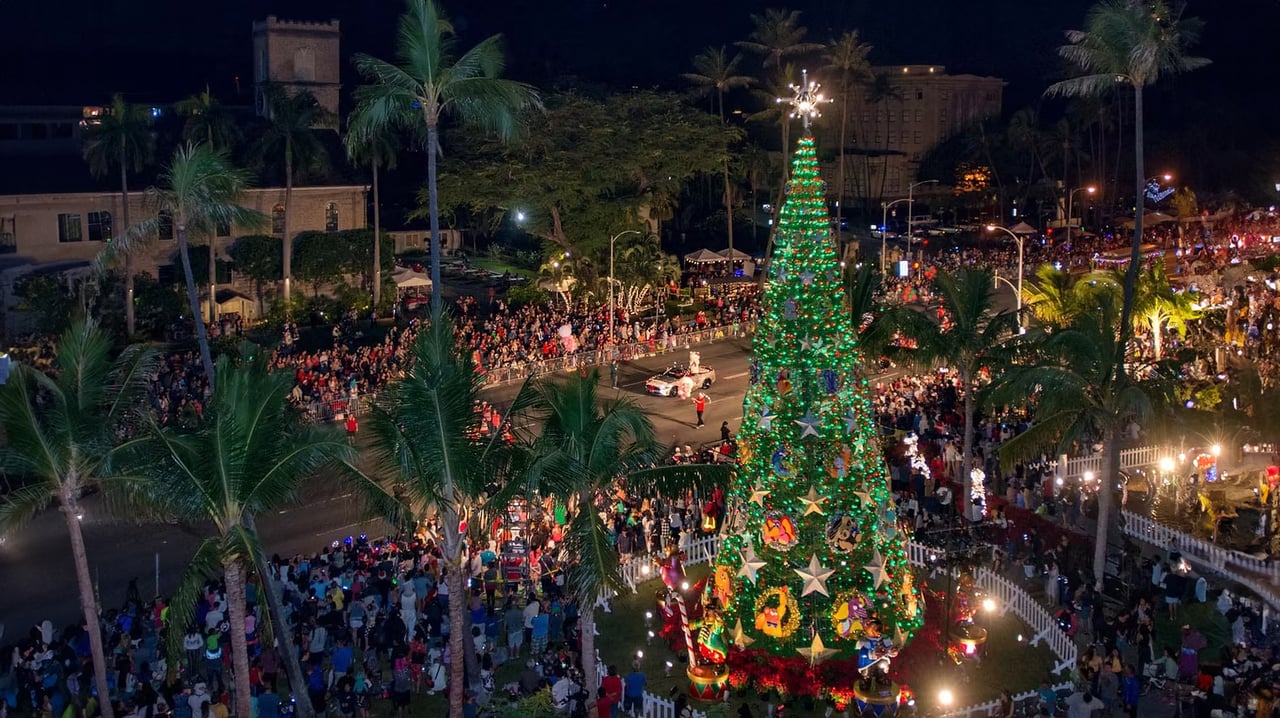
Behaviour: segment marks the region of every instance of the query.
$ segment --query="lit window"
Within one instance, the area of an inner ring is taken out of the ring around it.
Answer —
[[[273,234],[282,235],[285,231],[285,205],[282,203],[273,206],[271,220]]]
[[[326,209],[326,223],[325,225],[326,231],[331,233],[338,231],[339,221],[339,211],[336,202],[328,202]]]
[[[98,242],[108,242],[112,240],[112,216],[110,212],[104,211],[98,212],[89,212],[87,215],[88,240]]]
[[[64,213],[58,215],[59,242],[67,243],[70,242],[79,242],[83,240],[81,218],[79,214]]]

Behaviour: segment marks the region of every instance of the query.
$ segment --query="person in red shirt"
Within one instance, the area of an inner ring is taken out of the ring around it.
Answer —
[[[705,393],[699,393],[697,397],[694,400],[697,417],[696,427],[700,427],[704,426],[703,415],[709,400]]]
[[[346,420],[346,430],[349,443],[354,444],[358,430],[358,423],[357,419],[353,413],[349,413]]]
[[[623,694],[623,687],[622,680],[618,675],[616,666],[610,664],[607,671],[607,675],[601,680],[597,703],[599,710],[598,714],[599,718],[615,718],[618,706]]]

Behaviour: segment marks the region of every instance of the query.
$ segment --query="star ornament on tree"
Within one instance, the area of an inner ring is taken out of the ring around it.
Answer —
[[[800,498],[801,502],[805,505],[804,517],[813,514],[824,515],[824,511],[821,506],[827,497],[818,495],[815,487],[811,486],[808,494]]]
[[[771,494],[771,492],[760,487],[753,489],[750,499],[750,502],[755,503],[763,508],[765,499]]]
[[[838,650],[827,648],[824,644],[819,633],[815,632],[813,639],[809,647],[802,647],[797,649],[798,653],[809,660],[810,665],[815,665],[822,662],[838,652]]]
[[[810,408],[802,418],[793,421],[802,428],[801,439],[809,436],[818,437],[817,425],[819,421]]]
[[[772,422],[776,415],[769,407],[765,407],[761,412],[759,422],[761,429],[766,430],[772,430]]]
[[[755,642],[755,639],[746,634],[744,630],[742,620],[738,619],[733,633],[731,637],[732,643],[740,649],[745,649]]]
[[[741,553],[742,561],[742,565],[737,575],[746,578],[753,583],[757,583],[759,569],[765,566],[766,562],[757,557],[752,546],[748,545]]]
[[[802,591],[802,597],[816,592],[824,596],[829,596],[826,585],[827,580],[835,571],[824,567],[819,563],[816,554],[812,554],[808,566],[800,569],[793,569],[797,575],[803,579],[804,585]]]
[[[871,559],[867,565],[862,567],[871,574],[874,588],[880,588],[886,577],[884,558],[876,548],[873,552]]]

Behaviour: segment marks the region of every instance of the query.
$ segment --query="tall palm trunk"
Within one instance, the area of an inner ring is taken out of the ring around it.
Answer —
[[[1158,362],[1162,359],[1162,321],[1158,316],[1149,321],[1151,331],[1152,341],[1154,352],[1154,360]]]
[[[1135,203],[1134,232],[1132,240],[1129,265],[1125,274],[1123,300],[1120,330],[1120,350],[1117,360],[1117,371],[1123,373],[1128,341],[1131,334],[1131,320],[1136,282],[1139,270],[1140,251],[1143,229],[1145,179],[1144,160],[1143,94],[1142,85],[1134,85],[1135,160]]]
[[[595,636],[595,619],[594,615],[597,595],[582,596],[579,608],[579,629],[582,665],[584,677],[584,690],[586,694],[586,712],[588,716],[596,714],[597,689],[599,685],[599,665],[596,659]],[[581,491],[579,497],[579,511],[591,510],[592,504],[591,492]]]
[[[249,677],[249,664],[246,637],[246,608],[245,567],[242,559],[236,558],[224,567],[229,616],[229,625],[234,686],[234,701],[237,716],[243,717],[252,715],[252,708]]]
[[[1099,486],[1098,497],[1098,510],[1093,563],[1093,569],[1096,587],[1101,590],[1104,580],[1109,533],[1112,520],[1111,515],[1112,491],[1113,483],[1120,474],[1120,454],[1116,446],[1117,437],[1114,430],[1108,428],[1102,434],[1104,472],[1102,476],[1098,477]]]
[[[840,215],[837,219],[837,231],[843,218],[843,212],[845,208],[846,190],[846,155],[845,148],[848,120],[848,81],[844,80],[841,85],[841,95],[842,99],[841,110],[841,121],[839,141],[840,145],[839,153],[838,186],[836,194],[839,207]]]
[[[290,232],[291,228],[291,199],[293,184],[293,157],[291,141],[286,140],[285,172],[286,178],[282,258],[283,272],[283,295],[286,305],[291,299],[291,282],[292,240]]]
[[[199,304],[199,300],[190,260],[187,229],[184,218],[180,218],[177,228],[177,235],[180,257],[183,269],[190,309],[193,314],[197,341],[200,353],[202,365],[207,379],[211,386],[214,379],[214,368],[209,344],[208,333]]]
[[[432,288],[432,317],[439,317],[443,309],[440,273],[441,263],[440,250],[439,205],[437,183],[438,128],[436,123],[428,121],[428,182],[430,233],[429,249],[431,256],[430,265]]]
[[[254,557],[256,569],[260,579],[260,590],[264,594],[268,609],[268,613],[275,638],[279,646],[280,660],[283,664],[291,687],[306,686],[306,679],[301,667],[300,656],[294,645],[292,632],[285,617],[279,588],[264,556],[260,555]],[[308,699],[294,704],[295,714],[300,718],[315,718],[315,710]],[[256,521],[252,514],[245,517],[245,524],[253,534],[257,536]]]
[[[734,193],[730,180],[728,156],[723,163],[723,171],[724,193],[723,200],[725,205],[727,220],[728,253],[731,257],[730,268],[732,269],[734,242],[733,207],[734,199]],[[722,89],[718,89],[717,93],[719,105],[719,114],[723,127],[726,123],[723,98],[724,94]]]
[[[133,259],[130,252],[124,252],[124,277],[126,334],[130,339],[136,330],[136,323],[134,301],[134,290]],[[125,236],[130,224],[129,195],[128,188],[126,159],[122,140],[120,163],[120,173],[122,208],[122,225],[119,236]]]
[[[211,326],[216,324],[218,320],[216,297],[216,235],[217,231],[214,227],[208,238],[208,259],[209,265],[208,272],[209,294],[209,323]]]
[[[371,161],[372,177],[374,235],[373,240],[373,304],[375,312],[380,305],[382,286],[380,232],[380,207],[378,161],[376,154]]]
[[[460,555],[456,554],[448,562],[445,582],[449,589],[448,618],[450,627],[449,646],[451,658],[449,679],[449,692],[450,718],[462,718],[465,692],[468,688],[466,681],[465,641],[469,640],[467,599],[462,561]],[[448,521],[450,512],[445,512],[445,520]],[[456,527],[456,517],[452,518]]]
[[[972,509],[971,503],[972,489],[971,467],[975,435],[975,428],[974,423],[976,410],[975,391],[969,371],[965,371],[962,377],[965,392],[964,403],[964,427],[962,443],[962,457],[961,474],[963,494],[961,504],[966,522],[970,516]]]
[[[60,498],[61,510],[66,522],[71,543],[81,608],[85,621],[85,628],[89,638],[95,685],[103,718],[114,718],[107,681],[107,672],[102,635],[99,619],[96,596],[88,565],[87,554],[79,515],[79,507],[73,488],[74,482],[68,481]]]
[[[774,243],[780,222],[780,211],[786,197],[786,187],[789,176],[789,119],[784,115],[781,132],[782,141],[781,164],[781,183],[776,194],[775,203],[773,207],[773,219],[768,236],[766,250],[764,255],[765,271],[761,273],[759,284],[762,289],[765,285],[772,267],[772,256]]]

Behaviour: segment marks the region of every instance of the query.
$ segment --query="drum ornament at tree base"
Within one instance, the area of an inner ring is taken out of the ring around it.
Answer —
[[[723,699],[729,684],[729,671],[726,665],[703,664],[686,669],[686,674],[690,681],[689,693],[692,698],[703,701],[717,702]]]
[[[958,664],[967,659],[975,659],[981,656],[982,649],[988,639],[988,632],[985,628],[966,622],[962,622],[953,626],[949,634],[948,654]]]

